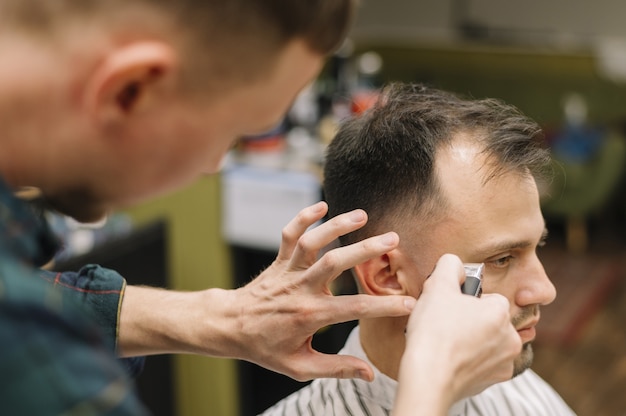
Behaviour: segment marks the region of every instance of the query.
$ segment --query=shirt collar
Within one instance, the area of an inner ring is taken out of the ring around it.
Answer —
[[[338,354],[341,354],[354,356],[368,363],[372,368],[374,372],[374,380],[370,382],[355,379],[354,381],[356,388],[360,395],[364,396],[369,398],[383,407],[389,410],[393,408],[397,386],[397,382],[379,371],[368,358],[360,343],[359,328],[358,326],[353,329],[348,338],[344,347]]]
[[[359,327],[357,326],[351,332],[343,348],[338,354],[354,356],[366,362],[372,367],[375,377],[372,382],[354,379],[354,383],[359,394],[369,398],[391,412],[393,408],[398,382],[393,379],[380,372],[372,363],[368,358],[360,342]],[[462,414],[467,402],[465,399],[454,404],[450,409],[449,414]]]

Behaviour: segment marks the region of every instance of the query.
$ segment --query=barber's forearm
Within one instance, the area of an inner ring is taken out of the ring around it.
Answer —
[[[438,416],[443,416],[447,414],[454,401],[452,396],[453,372],[443,363],[434,366],[435,359],[442,356],[436,353],[426,354],[404,355],[399,375],[399,382],[396,399],[392,415],[397,416],[419,415]]]
[[[219,356],[229,355],[232,345],[233,324],[236,320],[229,310],[229,291],[215,289],[193,292],[183,292],[136,286],[128,286],[125,291],[120,314],[118,341],[118,354],[122,356],[150,355],[168,353],[186,353]]]

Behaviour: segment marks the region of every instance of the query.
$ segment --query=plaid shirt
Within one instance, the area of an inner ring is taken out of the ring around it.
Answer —
[[[147,413],[133,392],[133,382],[114,355],[119,308],[125,284],[124,279],[115,272],[91,265],[77,272],[55,273],[41,271],[39,267],[52,257],[60,245],[42,218],[36,214],[29,204],[14,197],[12,191],[0,181],[0,414],[15,415],[143,415]]]

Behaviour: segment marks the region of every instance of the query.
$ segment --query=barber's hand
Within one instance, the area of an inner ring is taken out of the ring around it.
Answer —
[[[481,299],[460,293],[460,285],[465,279],[462,264],[456,255],[444,255],[439,261],[435,270],[425,283],[423,291],[409,320],[407,328],[407,342],[399,374],[399,387],[393,416],[403,416],[409,414],[447,414],[448,407],[462,398],[476,394],[493,384],[510,379],[513,373],[513,359],[521,353],[522,341],[510,321],[509,304],[507,299],[498,294],[483,295]],[[416,412],[423,409],[424,413]]]
[[[311,230],[306,230],[327,213],[327,205],[322,202],[302,210],[283,230],[281,247],[274,263],[251,282],[233,293],[239,313],[238,320],[239,338],[235,339],[236,357],[247,360],[300,381],[324,377],[373,379],[373,371],[365,362],[355,357],[320,353],[312,348],[311,341],[315,332],[328,325],[363,318],[408,315],[415,303],[414,298],[402,296],[377,297],[365,295],[333,296],[329,288],[330,283],[341,273],[357,264],[396,248],[400,238],[394,233],[373,237],[355,244],[330,250],[318,259],[319,251],[340,236],[362,227],[367,221],[366,212],[359,210],[340,215]]]

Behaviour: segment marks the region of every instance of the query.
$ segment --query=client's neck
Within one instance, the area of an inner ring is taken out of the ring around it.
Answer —
[[[407,317],[402,318],[388,318],[362,319],[359,323],[361,344],[368,358],[376,367],[380,372],[396,380],[397,380],[400,361],[405,347],[405,340],[404,329],[406,326]]]

